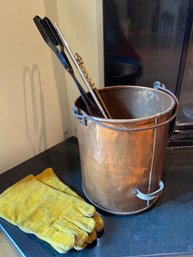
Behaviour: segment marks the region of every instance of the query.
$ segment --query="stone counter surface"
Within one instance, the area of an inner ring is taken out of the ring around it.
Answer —
[[[139,256],[193,256],[193,157],[193,148],[182,148],[176,149],[170,148],[166,150],[166,159],[163,177],[165,185],[164,191],[154,206],[150,209],[140,214],[129,216],[116,216],[99,211],[104,219],[105,224],[104,233],[89,247],[81,251],[72,250],[64,255],[58,253],[54,250],[46,243],[40,240],[35,236],[24,233],[18,228],[10,224],[4,220],[0,218],[0,229],[6,235],[20,255],[26,257],[59,257],[63,256],[68,257],[116,257]],[[52,167],[61,180],[68,185],[79,194],[84,197],[81,187],[81,179],[79,153],[77,139],[72,137],[25,162],[0,175],[0,193],[4,191],[9,186],[31,173],[35,174],[39,173],[48,167]]]

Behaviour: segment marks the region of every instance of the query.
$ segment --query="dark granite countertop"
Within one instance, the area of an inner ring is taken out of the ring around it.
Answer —
[[[81,251],[72,250],[64,255],[58,253],[47,244],[36,237],[22,232],[16,227],[0,218],[0,227],[5,234],[10,240],[21,255],[27,257],[58,257],[62,256],[91,257],[115,257],[138,256],[193,256],[193,162],[192,158],[193,152],[193,148],[179,149],[174,149],[170,148],[166,154],[166,164],[164,170],[163,180],[165,183],[165,187],[164,191],[155,205],[150,209],[140,214],[129,216],[117,216],[105,213],[99,211],[104,219],[105,225],[104,232],[96,242],[89,247]],[[8,187],[25,176],[32,173],[35,174],[39,173],[48,167],[52,167],[59,177],[67,184],[79,194],[84,197],[81,186],[80,162],[79,157],[78,146],[76,138],[71,138],[57,145],[0,175],[0,193]]]

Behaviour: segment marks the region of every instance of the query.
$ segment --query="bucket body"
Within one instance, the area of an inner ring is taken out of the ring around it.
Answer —
[[[168,120],[175,105],[175,101],[170,95],[155,89],[136,86],[114,86],[99,90],[99,91],[112,115],[113,119],[105,119],[93,117],[96,122],[92,120],[87,120],[86,125],[77,118],[77,130],[81,162],[82,182],[82,187],[86,196],[94,205],[103,210],[115,214],[134,214],[146,210],[155,203],[159,195],[154,192],[162,191],[159,189],[163,167],[165,148],[168,135],[168,124],[156,127],[155,125]],[[143,199],[137,196],[136,191],[155,197]],[[75,108],[82,110],[81,100],[79,97],[75,103]],[[115,128],[111,129],[100,126],[97,122]],[[126,131],[119,131],[118,128],[124,128]],[[134,128],[140,129],[139,130],[129,131]],[[150,127],[150,129],[143,129]]]

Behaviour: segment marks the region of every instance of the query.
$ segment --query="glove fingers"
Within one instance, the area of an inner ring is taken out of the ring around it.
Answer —
[[[53,228],[62,232],[70,233],[74,235],[75,237],[76,244],[83,245],[85,244],[88,238],[88,233],[83,230],[80,229],[75,225],[68,221],[64,219],[53,224]]]
[[[85,217],[80,213],[76,213],[76,214],[73,218],[73,216],[69,214],[68,216],[66,213],[64,218],[65,218],[69,221],[71,222],[81,229],[89,233],[90,233],[94,230],[95,226],[95,222],[93,218]]]
[[[97,237],[97,234],[95,230],[93,230],[89,235],[87,240],[87,244],[88,242],[89,244],[95,241]]]
[[[63,220],[58,222],[57,222],[54,224],[53,225],[54,229],[69,233],[73,233],[75,235],[75,239],[76,243],[74,243],[80,247],[82,247],[87,243],[91,243],[97,238],[97,234],[95,230],[94,230],[90,233],[89,234],[81,229],[80,229],[75,225],[68,221]]]
[[[93,218],[95,221],[95,229],[98,233],[99,232],[103,229],[104,225],[104,224],[103,220],[97,212],[95,212]]]
[[[94,214],[96,210],[95,211],[95,207],[89,204],[83,200],[79,200],[79,204],[78,204],[77,208],[81,213],[87,217],[92,217]]]
[[[95,230],[93,230],[88,236],[87,241],[84,245],[80,245],[77,243],[75,244],[74,249],[79,250],[85,249],[84,248],[88,245],[86,244],[90,244],[96,240],[97,236],[97,234]]]
[[[43,235],[39,236],[38,237],[43,240],[47,242],[51,245],[53,245],[56,250],[56,247],[58,252],[60,248],[60,251],[66,252],[73,248],[75,244],[75,236],[71,233],[57,231],[54,229],[51,228],[47,229]]]
[[[84,243],[86,244],[79,246],[81,245],[75,244],[74,249],[76,250],[80,250],[84,249],[87,245],[87,243]]]

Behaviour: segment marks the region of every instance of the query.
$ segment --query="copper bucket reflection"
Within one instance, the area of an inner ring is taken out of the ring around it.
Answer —
[[[101,89],[99,91],[112,115],[113,119],[105,119],[93,117],[86,114],[82,106],[80,96],[76,101],[72,112],[77,119],[77,130],[80,154],[82,175],[82,187],[86,196],[94,205],[103,210],[117,215],[134,214],[146,210],[155,203],[163,189],[164,185],[161,180],[164,158],[165,147],[168,135],[168,129],[169,123],[176,115],[178,103],[176,97],[167,89],[161,88],[161,90],[137,86],[114,86]]]

